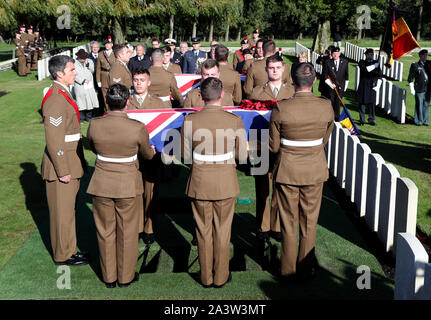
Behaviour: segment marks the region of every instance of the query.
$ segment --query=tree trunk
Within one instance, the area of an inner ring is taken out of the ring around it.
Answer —
[[[238,30],[237,39],[236,41],[239,42],[241,41],[241,26]]]
[[[357,36],[357,40],[361,40],[362,38],[362,29],[359,29],[358,35]]]
[[[197,22],[195,21],[193,24],[192,37],[196,37],[197,26]]]
[[[171,15],[170,18],[170,29],[169,38],[173,38],[174,28],[174,15]]]
[[[2,36],[0,34],[0,43],[5,43],[5,42]]]
[[[228,15],[226,30],[225,38],[225,42],[228,42],[229,40],[229,36],[230,22],[230,18]]]
[[[114,43],[116,44],[120,44],[125,43],[125,36],[124,27],[122,24],[121,18],[115,17],[114,18],[113,33]]]
[[[416,40],[419,41],[421,40],[422,22],[423,14],[423,1],[421,1],[421,3],[419,7],[419,14],[418,25],[416,37]]]
[[[298,36],[298,40],[302,40],[303,38],[303,34],[301,31]]]
[[[213,36],[214,24],[213,20],[211,18],[210,27],[209,37],[208,41],[211,42],[213,40]]]
[[[330,21],[325,21],[324,23],[320,23],[318,27],[318,30],[314,40],[313,43],[312,51],[315,51],[319,53],[324,53],[327,48],[328,48],[331,36],[330,25]]]

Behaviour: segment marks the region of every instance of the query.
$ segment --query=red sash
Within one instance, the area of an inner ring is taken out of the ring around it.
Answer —
[[[239,50],[237,51],[242,59],[243,62],[245,59],[243,55],[241,50]]]
[[[79,124],[80,122],[80,118],[79,109],[76,103],[67,96],[67,94],[60,90],[58,90],[58,93],[62,94],[66,99],[72,106],[75,110],[77,117]],[[41,106],[41,111],[42,111],[44,104],[48,98],[52,95],[54,87],[50,88],[43,99]]]

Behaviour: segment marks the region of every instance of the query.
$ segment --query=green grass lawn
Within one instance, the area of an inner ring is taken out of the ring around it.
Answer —
[[[98,278],[99,273],[92,212],[91,199],[85,192],[90,176],[85,176],[81,185],[77,218],[79,247],[90,252],[93,256],[91,265],[72,270],[72,290],[59,290],[55,284],[59,276],[49,254],[49,239],[44,185],[40,175],[40,166],[44,145],[44,132],[38,112],[42,98],[42,89],[50,85],[49,79],[38,83],[35,72],[30,78],[20,78],[11,70],[0,72],[0,90],[11,92],[0,98],[0,161],[0,285],[0,299],[200,299],[244,299],[317,298],[391,299],[393,295],[393,281],[385,277],[380,265],[355,227],[339,206],[331,189],[326,186],[319,221],[316,252],[321,268],[318,277],[306,286],[280,285],[268,271],[262,269],[262,260],[255,248],[254,227],[254,180],[239,172],[241,191],[240,197],[253,199],[253,204],[240,204],[236,205],[231,245],[231,267],[234,272],[234,282],[221,290],[203,290],[193,278],[193,273],[198,271],[196,247],[189,246],[193,230],[192,216],[183,195],[184,185],[187,171],[184,167],[179,178],[161,186],[161,198],[164,205],[156,225],[157,241],[150,249],[145,266],[141,257],[137,267],[142,273],[142,280],[136,285],[124,290],[106,290]],[[431,181],[429,128],[410,125],[401,125],[379,112],[376,127],[366,126],[359,128],[362,132],[361,141],[368,143],[373,151],[381,154],[387,162],[393,163],[404,177],[412,179],[419,189],[418,224],[427,234],[431,235]],[[368,265],[372,271],[372,290],[363,291],[356,289],[356,268],[361,265]],[[353,80],[345,99],[354,119],[358,119],[357,107],[354,101]],[[413,114],[413,97],[408,96],[407,112],[410,118]],[[88,150],[84,151],[91,168],[94,164],[95,156]],[[279,247],[275,245],[273,255],[279,255]],[[296,60],[293,56],[286,56],[288,63]],[[84,124],[81,131],[85,135],[88,124]],[[354,63],[350,68],[352,80],[354,73]]]

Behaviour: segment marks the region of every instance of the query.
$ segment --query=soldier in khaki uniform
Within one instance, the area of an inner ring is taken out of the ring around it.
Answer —
[[[110,87],[114,84],[121,84],[125,86],[130,90],[133,86],[132,79],[132,75],[127,65],[130,59],[129,48],[125,45],[118,45],[113,49],[116,60],[112,66],[108,78],[108,83]]]
[[[16,34],[15,42],[16,48],[16,56],[18,60],[17,63],[18,76],[23,77],[27,76],[27,67],[26,56],[29,54],[25,52],[25,43],[23,39],[22,40],[22,36],[21,32],[17,31]]]
[[[236,70],[237,66],[238,63],[244,61],[243,50],[248,49],[249,47],[249,43],[246,36],[241,42],[241,49],[237,50],[234,54],[233,61],[233,69]]]
[[[49,70],[54,82],[42,101],[41,112],[45,129],[46,144],[41,167],[42,177],[45,181],[50,220],[50,234],[54,260],[57,265],[68,265],[72,266],[88,264],[87,256],[76,251],[75,203],[80,184],[80,180],[86,167],[81,139],[79,112],[78,108],[69,91],[69,86],[74,83],[76,74],[73,59],[67,56],[60,55],[51,58],[49,62]]]
[[[32,37],[26,32],[26,26],[23,24],[22,24],[18,27],[20,28],[21,40],[21,46],[24,46],[25,58],[26,58],[25,67],[25,72],[26,74],[30,74],[30,65],[28,62],[31,58],[30,52],[31,54],[30,47],[30,41]]]
[[[234,212],[235,198],[239,192],[239,188],[235,165],[235,157],[242,163],[247,161],[246,133],[241,118],[233,114],[222,110],[221,105],[223,94],[223,87],[221,81],[216,78],[208,78],[201,83],[201,92],[206,105],[202,110],[186,116],[181,131],[181,140],[184,145],[182,156],[185,163],[191,163],[192,165],[186,188],[186,195],[191,198],[193,215],[196,225],[199,261],[201,269],[201,284],[205,287],[221,287],[231,280],[229,269],[230,245],[231,228]],[[218,135],[215,131],[226,130],[224,134]],[[202,132],[207,134],[198,134]]]
[[[43,53],[45,46],[42,36],[40,34],[40,29],[37,27],[34,32],[35,37],[34,42],[35,46],[35,50],[33,53],[32,59],[31,70],[37,70],[38,68],[38,61],[42,59]]]
[[[219,78],[220,74],[219,64],[215,60],[207,59],[202,65],[201,71],[202,77],[202,81],[210,77]],[[197,88],[192,90],[188,93],[186,98],[184,102],[184,108],[196,108],[204,106],[204,102],[201,95],[201,88]],[[222,98],[221,105],[224,106],[233,106],[233,102],[232,95],[229,93],[225,92]]]
[[[269,80],[266,71],[266,59],[270,56],[276,55],[276,47],[274,41],[268,40],[263,43],[263,47],[264,59],[257,61],[253,62],[251,66],[247,70],[247,77],[244,86],[244,91],[245,95],[249,98],[254,87],[265,84]],[[290,75],[290,69],[286,64],[284,73],[282,78],[283,82],[289,83],[291,82]]]
[[[104,282],[109,289],[115,287],[117,282],[120,287],[125,287],[139,280],[139,273],[135,272],[138,255],[139,203],[142,199],[137,195],[142,195],[143,190],[142,179],[137,158],[138,153],[145,159],[152,159],[154,152],[150,145],[148,132],[146,126],[142,123],[129,118],[125,112],[128,103],[129,89],[119,83],[108,88],[107,101],[110,112],[106,116],[93,118],[88,128],[87,136],[91,150],[97,155],[95,170],[88,187],[87,193],[93,195],[93,208],[100,254],[100,261]]]
[[[166,47],[162,48],[163,56],[163,67],[164,69],[172,74],[182,74],[182,72],[181,68],[178,64],[171,62],[172,51],[170,46],[164,46]]]
[[[268,174],[262,175],[255,175],[256,205],[257,235],[258,239],[263,240],[268,239],[270,235],[277,241],[281,241],[280,221],[279,217],[276,193],[274,187],[270,205],[269,201],[273,175],[270,167]],[[282,100],[290,98],[294,93],[293,85],[282,82],[282,75],[285,69],[285,64],[280,56],[276,55],[265,60],[267,65],[266,70],[269,81],[262,86],[255,87],[251,95],[251,99],[258,100]],[[271,158],[270,166],[274,163]]]
[[[29,50],[30,54],[26,57],[27,59],[27,67],[28,73],[30,73],[32,69],[33,71],[32,64],[32,63],[36,49],[34,46],[36,36],[35,35],[33,32],[33,27],[31,24],[27,29],[26,40],[28,40],[27,45],[27,49]]]
[[[259,29],[257,28],[254,29],[252,38],[249,39],[249,49],[253,51],[254,53],[256,45],[259,39]]]
[[[323,184],[329,176],[324,147],[328,140],[334,124],[334,114],[330,100],[316,96],[311,92],[316,74],[311,64],[302,63],[296,69],[294,77],[295,95],[290,99],[279,102],[272,111],[270,123],[270,151],[277,156],[274,172],[280,214],[282,238],[281,253],[281,276],[288,276],[297,275],[303,279],[307,279],[314,274],[315,260],[314,252],[316,233],[316,229],[322,197]],[[298,252],[298,221],[300,226],[299,243],[299,255]]]
[[[106,110],[106,94],[109,87],[109,73],[115,61],[115,56],[112,49],[113,45],[112,37],[108,36],[108,37],[104,42],[105,50],[99,52],[98,55],[96,70],[96,81],[99,88],[101,88],[102,93],[103,97],[103,103],[100,102],[101,107],[104,103]]]
[[[178,88],[177,83],[174,76],[163,68],[163,54],[161,49],[154,49],[152,55],[153,66],[149,70],[151,75],[152,83],[149,89],[149,93],[153,95],[158,97],[164,101],[165,107],[172,107],[170,96],[172,93],[172,96],[177,103],[182,106],[184,101],[181,93]]]
[[[232,67],[228,62],[229,55],[229,51],[227,47],[223,45],[217,45],[215,50],[215,54],[216,60],[219,64],[220,70],[220,77],[219,77],[223,84],[224,91],[231,94],[233,98],[235,105],[239,105],[242,100],[242,91],[241,80],[239,75]]]
[[[154,242],[154,237],[153,222],[155,218],[155,205],[158,195],[158,169],[161,164],[160,154],[157,154],[151,161],[144,160],[141,167],[143,176],[144,188],[143,202],[140,203],[139,230],[145,244],[150,244]],[[130,102],[128,106],[128,110],[150,109],[161,109],[165,108],[165,105],[161,99],[148,93],[148,89],[151,85],[151,79],[149,71],[147,69],[139,68],[134,70],[133,77],[134,93],[130,98]]]
[[[264,41],[263,39],[259,39],[256,43],[254,55],[254,58],[249,60],[246,60],[242,71],[243,74],[247,74],[248,70],[252,64],[256,61],[259,61],[264,59],[263,50],[263,45]]]

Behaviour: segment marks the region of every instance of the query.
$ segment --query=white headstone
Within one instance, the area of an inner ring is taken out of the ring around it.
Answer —
[[[392,103],[392,91],[393,85],[391,81],[387,81],[386,84],[386,93],[384,98],[385,98],[385,106],[384,110],[388,115],[391,111]]]
[[[340,130],[339,137],[338,159],[337,170],[337,180],[340,187],[344,189],[345,187],[346,162],[347,150],[347,139],[350,134],[349,130],[343,128]]]
[[[368,161],[371,150],[367,144],[363,143],[358,143],[356,150],[355,186],[354,199],[354,203],[355,203],[360,216],[361,217],[365,216],[366,210],[367,181],[368,175]]]
[[[357,91],[359,86],[360,78],[360,70],[359,66],[356,66],[355,69],[355,91]]]
[[[346,165],[345,184],[346,195],[349,197],[351,202],[354,202],[355,183],[356,175],[357,148],[357,146],[360,142],[359,138],[356,136],[349,135],[347,139]]]
[[[418,239],[413,234],[407,233],[399,233],[397,237],[396,269],[395,270],[395,287],[394,300],[411,300],[417,298],[417,294],[424,284],[425,266],[428,262],[428,256],[424,248]]]
[[[394,237],[398,233],[403,233],[407,232],[412,234],[416,233],[417,212],[418,200],[418,189],[416,185],[410,179],[406,178],[398,177],[396,184],[396,191],[395,214],[395,220]],[[394,238],[395,246],[396,243]]]
[[[367,223],[369,227],[372,231],[377,232],[378,230],[379,215],[379,211],[380,205],[379,206],[380,198],[381,169],[384,159],[378,154],[372,153],[369,155],[368,164],[367,189],[366,204],[366,211],[365,218]]]
[[[329,168],[331,173],[336,177],[337,173],[338,154],[339,140],[339,134],[342,128],[341,124],[339,122],[335,122],[334,124],[333,131],[331,135],[331,146],[330,153],[331,151],[330,160],[330,166]]]
[[[396,192],[397,179],[400,175],[397,169],[391,164],[382,164],[381,175],[381,182],[380,197],[378,221],[378,237],[383,242],[385,250],[388,252],[393,249],[395,221],[395,214]]]

